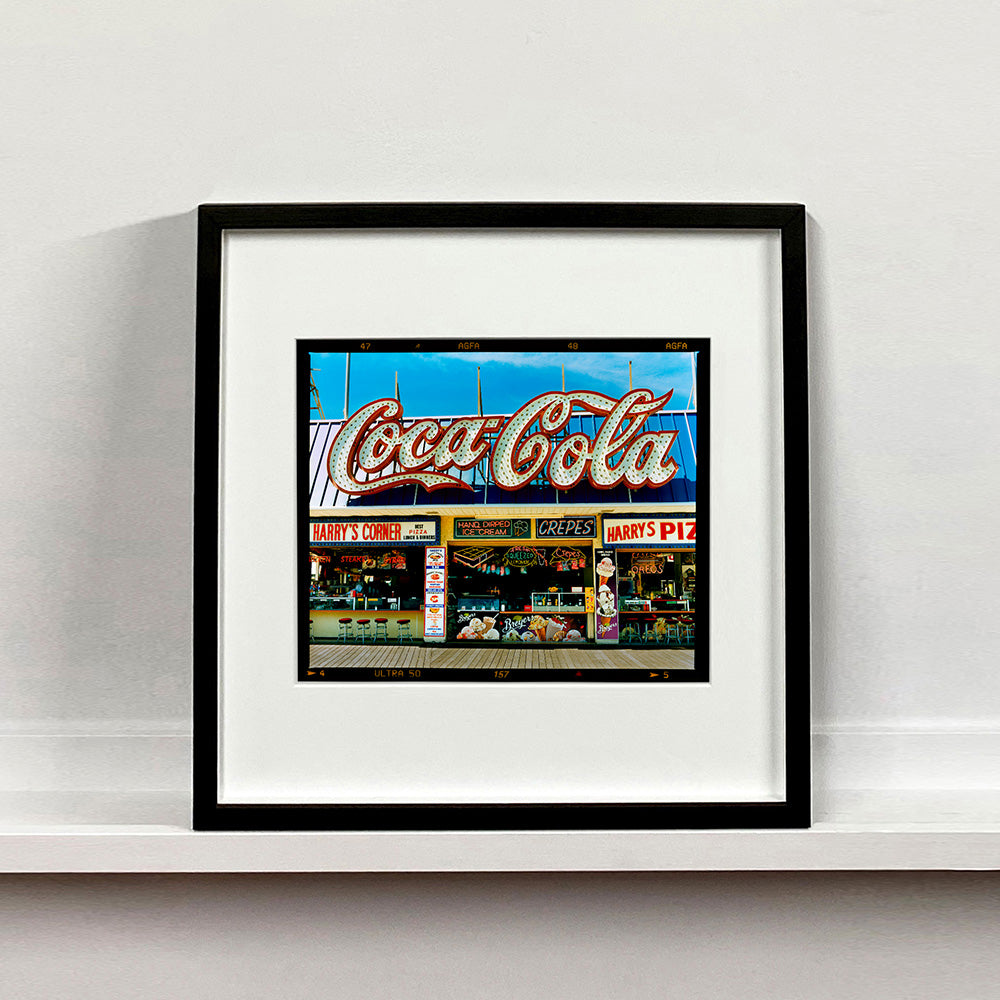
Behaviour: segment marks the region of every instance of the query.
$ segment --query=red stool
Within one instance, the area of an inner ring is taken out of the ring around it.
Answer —
[[[411,620],[407,619],[400,619],[397,623],[397,634],[398,640],[401,644],[404,640],[408,642],[411,641],[411,635],[410,630]]]
[[[655,642],[655,616],[650,615],[639,618],[641,634],[641,638],[644,643]]]
[[[678,619],[675,617],[668,617],[666,620],[665,640],[667,644],[680,644],[680,628]]]
[[[694,619],[687,617],[680,617],[678,621],[679,639],[684,644],[693,644],[695,640],[695,623]]]
[[[338,639],[345,644],[349,639],[353,641],[354,637],[353,628],[353,620],[350,618],[342,618],[338,620],[340,628]]]
[[[375,626],[374,642],[379,640],[388,641],[388,618],[374,618]]]
[[[369,631],[369,627],[371,623],[371,619],[358,619],[356,623],[359,630],[359,640],[363,643],[372,639]]]

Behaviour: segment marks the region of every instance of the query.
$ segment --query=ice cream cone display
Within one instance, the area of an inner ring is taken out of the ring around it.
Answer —
[[[547,622],[546,619],[538,615],[534,615],[530,620],[529,625],[529,630],[533,633],[538,641],[544,641],[545,639]]]
[[[598,599],[598,603],[599,617],[604,625],[610,624],[615,615],[614,596],[610,588],[607,584],[603,584],[599,590]]]
[[[619,584],[616,577],[616,565],[619,557],[613,549],[596,549],[594,555],[594,566],[597,583],[595,598],[595,616],[596,636],[597,642],[617,642],[619,633]]]
[[[615,565],[609,557],[605,557],[595,566],[599,581],[599,587],[605,587],[615,572]]]

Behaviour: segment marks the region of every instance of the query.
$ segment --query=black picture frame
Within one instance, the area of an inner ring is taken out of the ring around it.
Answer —
[[[343,831],[606,830],[801,828],[811,825],[809,654],[810,650],[806,238],[805,206],[794,204],[548,203],[385,203],[381,204],[212,204],[199,207],[196,341],[193,638],[194,681],[193,827],[198,830],[339,830]],[[465,804],[237,804],[219,802],[219,542],[220,378],[222,370],[223,240],[233,230],[321,230],[325,229],[399,231],[459,229],[590,231],[662,230],[777,233],[780,239],[784,549],[784,579],[796,582],[784,590],[784,747],[785,795],[780,801],[523,803]]]

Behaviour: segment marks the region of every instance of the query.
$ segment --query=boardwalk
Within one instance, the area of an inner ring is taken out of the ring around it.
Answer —
[[[694,652],[689,649],[654,648],[630,649],[609,647],[599,648],[550,647],[546,648],[531,648],[527,645],[503,646],[498,645],[463,648],[436,648],[427,646],[318,644],[310,646],[310,667],[333,670],[339,667],[368,668],[410,668],[551,669],[577,670],[582,668],[675,670],[694,669]]]

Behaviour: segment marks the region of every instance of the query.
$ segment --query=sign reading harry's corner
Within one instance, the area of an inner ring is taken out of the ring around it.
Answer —
[[[302,507],[300,680],[417,680],[678,681],[707,679],[705,600],[696,609],[694,588],[681,572],[707,544],[707,516],[698,488],[698,451],[705,481],[708,341],[645,339],[562,343],[518,342],[298,342]]]

